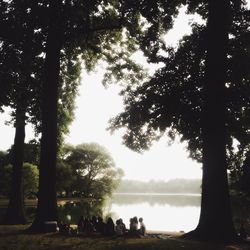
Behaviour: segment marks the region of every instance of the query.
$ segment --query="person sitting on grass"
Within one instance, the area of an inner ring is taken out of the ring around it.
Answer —
[[[62,221],[58,221],[57,223],[59,230],[59,232],[65,235],[72,235],[72,229],[69,224],[63,223]]]
[[[143,221],[143,218],[139,218],[140,227],[139,230],[139,234],[143,236],[145,236],[146,232],[146,227]]]
[[[79,232],[84,232],[85,228],[85,220],[83,216],[81,216],[78,222],[77,227],[77,228]]]
[[[96,230],[97,227],[97,217],[96,216],[92,216],[91,221],[91,222]]]
[[[120,222],[123,233],[124,235],[127,231],[126,226],[121,218],[120,219],[119,218]]]
[[[130,219],[130,221],[129,230],[128,235],[133,236],[138,236],[138,220],[136,216]]]
[[[138,220],[137,216],[133,217],[132,220],[131,231],[138,231]]]
[[[247,239],[247,233],[244,226],[244,222],[241,222],[240,228],[239,231],[239,237],[244,240]]]
[[[116,224],[115,229],[116,235],[121,236],[124,234],[123,226],[120,219],[118,219],[117,221],[116,219]]]
[[[106,224],[106,228],[105,232],[106,230],[105,234],[108,236],[113,236],[115,233],[115,228],[114,223],[111,217],[109,217]]]
[[[105,235],[106,224],[103,222],[103,218],[99,216],[97,219],[96,230],[96,231],[102,235]]]
[[[63,222],[60,220],[58,220],[57,223],[57,231],[62,232],[63,228]]]
[[[86,218],[85,223],[85,228],[84,233],[87,235],[92,235],[96,231],[92,223],[89,218]]]

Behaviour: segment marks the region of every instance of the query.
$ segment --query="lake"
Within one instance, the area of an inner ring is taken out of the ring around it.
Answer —
[[[60,219],[71,224],[76,224],[81,215],[86,216],[90,216],[103,214],[103,216],[112,216],[114,221],[119,218],[122,218],[128,228],[129,224],[129,219],[134,216],[143,217],[147,228],[147,230],[164,231],[182,231],[187,232],[195,228],[198,223],[200,211],[200,202],[201,196],[198,194],[176,194],[142,193],[114,193],[112,199],[107,200],[104,205],[99,202],[90,202],[84,199],[82,200],[78,198],[58,199],[58,213]],[[250,215],[250,203],[245,201],[239,196],[232,196],[231,199],[232,202],[233,218],[236,228],[238,228],[241,221],[249,221]],[[26,200],[26,213],[29,221],[33,221],[36,208],[36,200]],[[5,212],[8,202],[5,198],[0,203],[0,221]],[[247,228],[250,232],[250,223],[247,223]]]
[[[135,216],[144,218],[144,221],[148,230],[173,231],[189,231],[195,228],[198,222],[200,211],[200,194],[165,194],[149,193],[151,194],[139,193],[130,194],[126,193],[120,193],[118,194],[114,194],[112,199],[107,203],[104,209],[104,214],[111,214],[114,219],[121,217],[127,226],[129,225],[129,219]]]
[[[58,204],[58,208],[59,218],[64,221],[76,225],[81,215],[90,217],[94,215],[98,215],[102,213],[104,217],[111,216],[114,221],[119,218],[122,218],[127,227],[129,226],[129,219],[135,216],[139,217],[143,217],[147,230],[168,231],[189,231],[195,228],[198,222],[200,210],[200,194],[174,194],[144,193],[115,193],[111,199],[107,200],[105,204],[103,205],[98,202],[94,203],[76,198],[72,199],[59,199]],[[36,201],[32,200],[26,200],[26,213],[30,221],[33,220],[36,208]],[[0,217],[2,217],[7,205],[7,201],[6,199],[4,205],[0,210]]]

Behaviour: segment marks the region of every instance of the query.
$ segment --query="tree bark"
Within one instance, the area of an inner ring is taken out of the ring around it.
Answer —
[[[202,196],[201,201],[201,210],[199,222],[197,228],[193,231],[187,234],[187,237],[203,240],[230,241],[236,239],[236,235],[232,220],[227,175],[226,150],[226,128],[225,124],[226,104],[225,88],[226,74],[226,59],[228,43],[228,33],[230,22],[229,0],[209,0],[208,5],[209,11],[207,29],[208,44],[207,50],[205,83],[204,90],[204,102],[202,122],[203,156]]]
[[[25,109],[23,109],[22,105],[17,105],[16,115],[15,128],[15,134],[13,156],[12,162],[13,166],[12,175],[11,192],[8,206],[7,211],[3,220],[3,224],[23,224],[27,223],[25,215],[24,205],[23,182],[22,172],[23,166],[24,150],[25,128]]]
[[[30,229],[31,231],[40,232],[46,231],[45,224],[46,221],[57,221],[57,210],[56,187],[56,169],[57,147],[57,112],[58,90],[59,84],[60,62],[60,52],[62,45],[62,35],[63,37],[60,20],[61,21],[60,17],[62,1],[60,0],[52,0],[50,4],[50,24],[47,41],[46,48],[45,71],[44,76],[42,100],[42,129],[41,148],[40,157],[39,180],[38,203],[36,215],[35,219]]]

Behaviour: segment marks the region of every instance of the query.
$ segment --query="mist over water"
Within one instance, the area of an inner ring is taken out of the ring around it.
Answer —
[[[148,194],[135,193],[131,194],[114,194],[112,199],[108,203],[103,213],[110,213],[114,219],[118,218],[122,218],[126,225],[129,226],[129,219],[135,216],[144,218],[144,221],[148,230],[171,231],[189,231],[195,228],[198,222],[200,211],[200,195],[196,194],[154,194],[150,193]]]

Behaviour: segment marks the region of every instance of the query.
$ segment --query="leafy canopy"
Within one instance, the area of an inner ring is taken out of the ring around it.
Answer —
[[[116,168],[113,160],[108,151],[103,147],[97,144],[93,143],[88,144],[87,143],[74,146],[65,146],[63,152],[64,152],[60,158],[59,165],[59,169],[62,169],[66,175],[70,173],[72,179],[71,183],[66,183],[64,191],[75,193],[79,196],[84,197],[99,199],[101,199],[109,195],[111,195],[112,191],[116,188],[123,174],[123,170]],[[63,175],[61,171],[59,171],[59,175]],[[64,189],[61,187],[61,191]]]
[[[126,131],[123,137],[124,143],[134,150],[138,151],[149,148],[153,142],[167,133],[173,141],[178,134],[182,141],[187,140],[191,157],[200,161],[202,156],[201,117],[201,111],[204,105],[203,94],[205,67],[205,61],[207,50],[207,39],[206,26],[193,24],[192,34],[184,37],[179,43],[177,48],[167,47],[163,45],[154,58],[156,62],[161,62],[164,66],[158,70],[150,79],[134,86],[127,86],[123,92],[124,98],[125,110],[112,120],[110,128],[113,130],[125,127]],[[226,85],[227,103],[227,140],[228,158],[232,161],[234,139],[237,139],[245,150],[249,143],[249,105],[250,101],[249,96],[249,83],[250,79],[249,70],[250,63],[249,56],[248,45],[250,41],[250,35],[247,23],[249,23],[249,11],[243,8],[234,11],[233,24],[230,33],[229,49],[227,59],[227,81]]]

